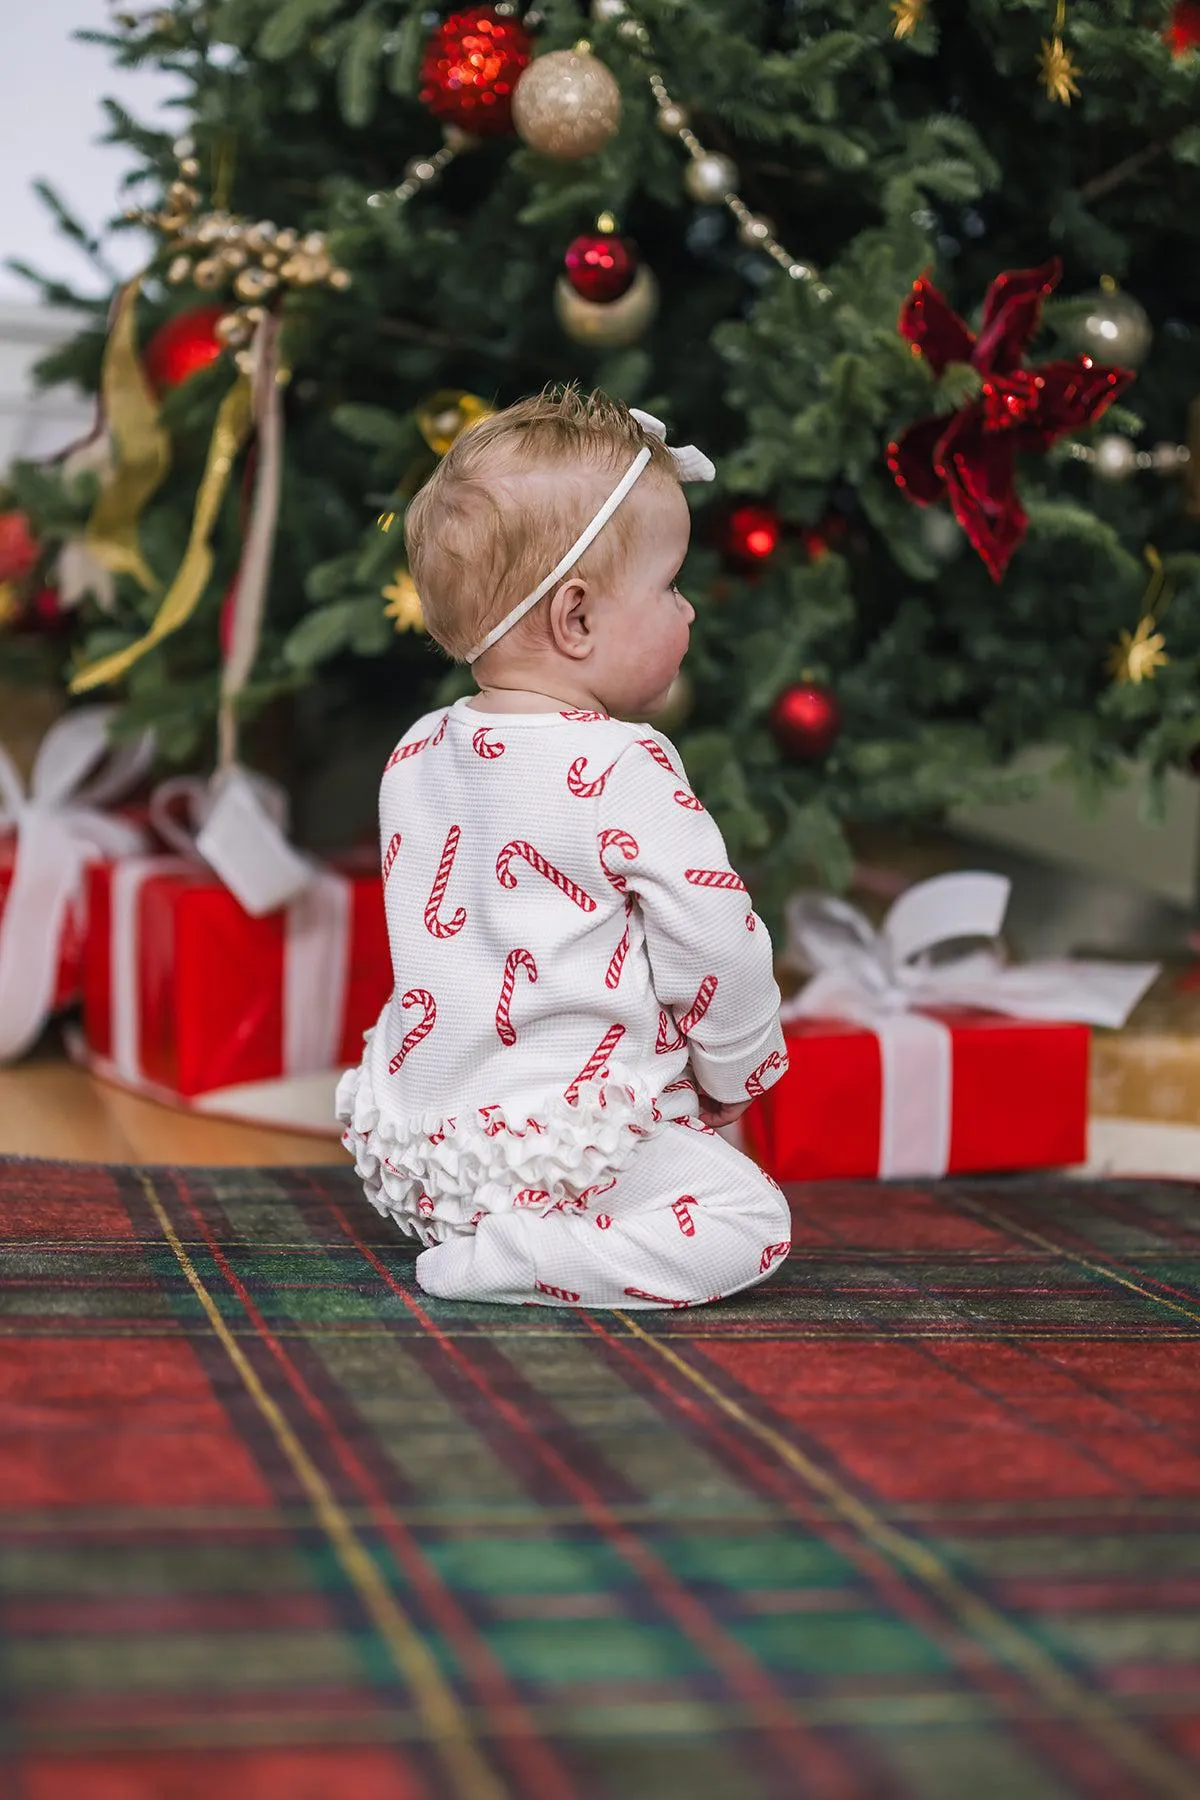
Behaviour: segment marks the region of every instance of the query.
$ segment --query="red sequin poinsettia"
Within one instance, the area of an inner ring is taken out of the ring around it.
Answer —
[[[1016,453],[1046,450],[1052,443],[1097,418],[1133,378],[1132,371],[1100,365],[1087,356],[1024,367],[1022,354],[1038,328],[1043,302],[1061,278],[1061,264],[1056,258],[1037,269],[1005,271],[991,283],[984,301],[981,332],[977,338],[925,276],[917,280],[901,311],[898,328],[917,354],[923,355],[937,377],[954,361],[971,365],[983,378],[979,394],[955,412],[919,421],[889,447],[888,464],[898,484],[914,502],[925,506],[945,497],[976,552],[997,582],[1026,531],[1027,517],[1014,487]]]

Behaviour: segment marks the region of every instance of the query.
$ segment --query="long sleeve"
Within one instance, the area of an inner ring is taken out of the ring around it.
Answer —
[[[606,872],[624,882],[641,915],[655,991],[663,1010],[658,1031],[668,1045],[686,1038],[697,1083],[714,1100],[732,1104],[764,1092],[787,1068],[769,934],[752,909],[748,892],[731,866],[721,831],[686,786],[678,753],[663,735],[649,731],[624,751],[610,771],[598,803],[599,850]]]

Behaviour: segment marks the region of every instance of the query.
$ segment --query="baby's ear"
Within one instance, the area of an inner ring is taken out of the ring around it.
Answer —
[[[558,653],[577,659],[589,654],[595,639],[594,623],[591,618],[592,596],[586,582],[577,577],[570,577],[562,582],[550,598],[548,616],[552,640]]]

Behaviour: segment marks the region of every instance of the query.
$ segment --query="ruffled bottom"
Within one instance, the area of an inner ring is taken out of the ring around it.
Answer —
[[[515,1209],[545,1212],[559,1205],[586,1204],[590,1191],[606,1186],[628,1163],[639,1145],[666,1122],[651,1089],[633,1073],[580,1086],[576,1100],[553,1094],[537,1105],[534,1115],[510,1119],[502,1106],[474,1108],[450,1118],[431,1113],[400,1118],[386,1117],[376,1097],[367,1053],[362,1065],[343,1074],[337,1090],[336,1113],[346,1128],[342,1136],[371,1204],[428,1247],[455,1233],[470,1233],[485,1214]]]

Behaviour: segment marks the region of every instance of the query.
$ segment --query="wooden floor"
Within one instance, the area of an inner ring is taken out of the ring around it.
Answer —
[[[200,1117],[144,1101],[99,1082],[67,1062],[52,1046],[14,1067],[0,1069],[0,1154],[98,1162],[206,1165],[245,1165],[345,1163],[348,1157],[337,1139],[279,1132]]]

